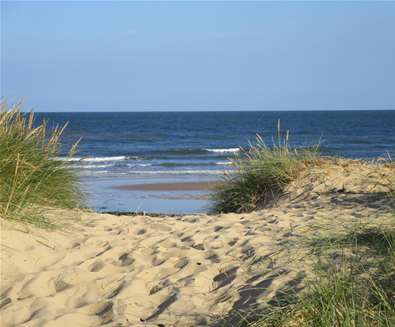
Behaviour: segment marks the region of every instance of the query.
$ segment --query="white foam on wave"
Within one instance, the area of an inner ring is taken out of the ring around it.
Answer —
[[[204,149],[209,152],[222,153],[235,153],[240,151],[240,149],[238,148],[221,148],[217,149]]]
[[[100,165],[74,165],[69,168],[78,169],[91,169],[106,168],[114,166],[113,164],[104,164]]]
[[[111,156],[109,157],[84,157],[86,158],[78,157],[55,157],[54,160],[70,162],[105,162],[116,161],[120,161],[128,159],[128,157],[124,156]]]
[[[232,165],[232,162],[230,161],[220,161],[222,162],[217,162],[214,164],[219,165]]]
[[[127,157],[125,156],[114,156],[112,157],[92,157],[84,158],[80,161],[87,162],[99,162],[116,161],[122,161],[127,159]]]
[[[222,174],[225,172],[222,170],[161,170],[163,171],[160,170],[156,171],[129,171],[128,174],[144,174],[155,175],[159,174],[164,175],[171,175],[190,174],[197,174],[195,175],[207,174],[211,175],[212,174]]]
[[[137,163],[135,164],[127,164],[127,167],[133,168],[134,167],[148,167],[153,165],[149,163]]]
[[[58,161],[73,162],[77,162],[82,160],[82,158],[80,157],[56,157],[52,159]]]

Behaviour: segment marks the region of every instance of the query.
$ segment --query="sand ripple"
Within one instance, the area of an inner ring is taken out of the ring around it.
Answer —
[[[82,220],[72,223],[63,231],[47,231],[30,228],[2,221],[1,250],[2,268],[0,310],[2,326],[98,326],[104,324],[112,326],[205,326],[222,316],[232,320],[232,312],[273,304],[285,293],[303,288],[303,276],[311,271],[304,254],[294,245],[313,233],[312,224],[332,223],[336,229],[356,219],[373,221],[391,213],[378,189],[366,190],[366,185],[359,173],[365,169],[374,174],[373,168],[355,167],[356,163],[332,171],[330,166],[311,172],[298,184],[291,185],[289,196],[270,208],[248,214],[204,215],[193,215],[176,217],[116,216],[86,212],[75,212]],[[370,177],[372,187],[377,179]]]

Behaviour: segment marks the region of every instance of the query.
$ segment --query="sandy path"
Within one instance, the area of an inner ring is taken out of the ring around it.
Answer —
[[[387,199],[377,195],[376,179],[369,176],[371,188],[367,194],[365,179],[359,178],[362,168],[351,167],[325,171],[325,174],[314,172],[304,177],[303,187],[297,183],[290,187],[290,196],[271,208],[248,214],[231,214],[211,216],[193,215],[180,217],[116,216],[77,211],[81,221],[72,223],[66,230],[49,232],[32,228],[27,233],[26,227],[2,221],[1,242],[1,280],[0,311],[2,326],[96,326],[104,324],[112,326],[206,326],[217,318],[239,310],[272,304],[290,290],[295,291],[303,286],[303,273],[309,273],[310,267],[304,253],[294,245],[315,233],[312,226],[331,223],[336,230],[356,220],[371,222],[391,215]],[[313,176],[323,176],[321,180]]]

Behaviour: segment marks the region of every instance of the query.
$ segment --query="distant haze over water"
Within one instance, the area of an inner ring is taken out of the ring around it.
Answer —
[[[251,111],[247,112],[151,112],[65,113],[38,113],[38,119],[47,119],[52,124],[61,124],[68,121],[69,125],[64,135],[64,152],[59,159],[67,161],[66,152],[73,142],[82,138],[77,154],[70,166],[82,176],[82,181],[89,189],[88,203],[97,210],[114,210],[133,211],[139,209],[149,211],[167,210],[162,208],[155,209],[155,204],[161,201],[153,201],[152,195],[157,196],[163,201],[163,195],[115,191],[111,186],[127,183],[209,180],[221,178],[224,171],[230,168],[228,158],[236,153],[240,146],[248,146],[248,141],[253,141],[257,133],[263,136],[269,145],[276,132],[277,122],[280,118],[283,129],[290,131],[290,143],[295,146],[310,146],[320,142],[322,155],[344,156],[351,158],[373,158],[395,152],[395,111],[289,111],[269,112]],[[177,210],[177,205],[172,204],[172,212],[189,211],[203,211],[208,203],[201,200],[191,201],[189,210],[185,210],[185,203],[181,205],[184,209]],[[147,206],[138,207],[140,203],[152,203]]]

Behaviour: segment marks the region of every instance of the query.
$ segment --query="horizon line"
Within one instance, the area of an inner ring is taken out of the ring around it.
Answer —
[[[110,111],[106,110],[64,110],[59,111],[43,110],[33,110],[35,109],[27,110],[23,110],[23,112],[28,112],[33,111],[36,113],[194,113],[192,112],[199,113],[222,112],[321,112],[344,111],[395,111],[395,108],[377,109],[356,109],[352,108],[352,109],[295,109],[278,109],[268,110],[260,109],[238,110],[181,110],[124,110],[118,110],[120,109]]]

